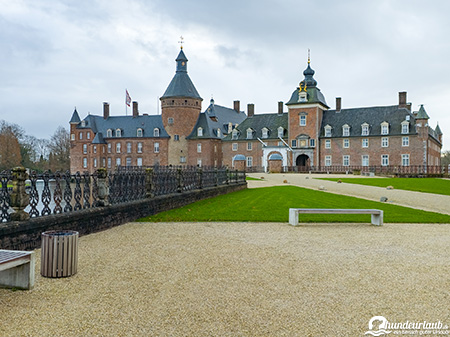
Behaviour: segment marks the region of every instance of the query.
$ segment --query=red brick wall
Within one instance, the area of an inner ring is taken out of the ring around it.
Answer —
[[[188,159],[187,164],[189,165],[196,166],[198,163],[198,159],[202,159],[202,166],[217,166],[217,167],[222,165],[222,151],[221,140],[217,139],[200,139],[196,140],[188,140]],[[198,152],[198,144],[201,144],[201,153]]]

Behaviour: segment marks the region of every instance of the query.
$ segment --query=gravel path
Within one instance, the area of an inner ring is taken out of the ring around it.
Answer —
[[[36,265],[36,285],[33,291],[15,291],[0,289],[0,336],[363,336],[371,316],[382,315],[392,321],[440,321],[449,324],[450,280],[449,225],[427,225],[389,224],[379,227],[362,224],[317,224],[295,227],[282,223],[132,223],[80,238],[78,274],[62,279],[50,279],[39,276],[39,258]]]
[[[248,187],[251,188],[285,185],[284,180],[287,180],[288,184],[294,185],[307,188],[317,189],[322,185],[327,192],[352,196],[377,201],[383,196],[388,198],[388,202],[393,204],[446,214],[450,214],[450,196],[401,190],[398,189],[388,190],[386,188],[344,183],[315,179],[316,178],[344,178],[353,177],[348,175],[300,174],[276,174],[254,173],[247,176],[258,178],[264,177],[263,181],[248,181]],[[372,177],[366,179],[378,179]]]

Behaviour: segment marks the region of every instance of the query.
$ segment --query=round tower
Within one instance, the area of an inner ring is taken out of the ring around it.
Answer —
[[[175,165],[186,164],[188,155],[188,149],[186,137],[192,132],[201,111],[201,105],[202,99],[196,89],[187,72],[187,64],[188,60],[185,55],[182,48],[181,49],[176,60],[176,71],[175,75],[161,98],[161,114],[164,127],[170,136],[169,144],[168,159],[169,164]]]

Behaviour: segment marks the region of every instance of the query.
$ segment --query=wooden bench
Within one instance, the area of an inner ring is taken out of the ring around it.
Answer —
[[[319,209],[313,208],[315,209],[309,208],[289,208],[289,223],[293,226],[297,226],[299,223],[299,213],[308,214],[371,214],[371,224],[379,226],[383,225],[383,211],[376,209]]]
[[[26,251],[0,250],[0,287],[26,289],[30,290],[34,287],[35,273],[35,253]]]

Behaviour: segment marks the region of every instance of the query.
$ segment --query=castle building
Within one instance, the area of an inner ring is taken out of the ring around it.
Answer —
[[[110,116],[110,105],[103,102],[103,115],[88,115],[82,120],[75,108],[70,121],[71,147],[71,172],[92,171],[101,167],[112,169],[122,166],[186,165],[207,166],[226,166],[244,169],[256,169],[268,170],[275,164],[280,171],[293,167],[322,167],[371,166],[423,166],[440,165],[442,134],[438,124],[434,129],[428,125],[429,117],[422,104],[418,111],[412,111],[405,92],[400,92],[398,104],[387,106],[342,108],[342,98],[336,98],[336,106],[334,110],[328,106],[324,96],[318,87],[308,58],[307,68],[303,72],[304,78],[291,94],[285,112],[283,102],[278,102],[278,112],[255,114],[255,104],[248,104],[246,114],[240,110],[240,101],[233,101],[233,108],[217,105],[212,98],[209,105],[202,113],[202,99],[187,72],[187,59],[182,48],[177,56],[175,75],[161,98],[161,115],[139,114],[138,102],[133,102],[132,116]]]

